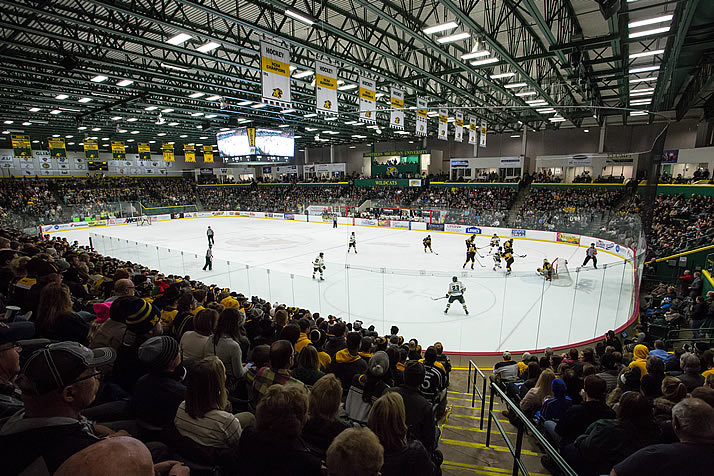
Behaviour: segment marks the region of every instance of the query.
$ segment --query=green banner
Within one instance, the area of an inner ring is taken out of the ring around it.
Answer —
[[[126,160],[126,149],[125,145],[123,141],[112,141],[111,144],[112,151],[112,155],[113,159],[118,160]]]
[[[26,135],[12,135],[11,139],[14,155],[14,157],[32,157],[30,136]]]
[[[138,151],[139,159],[147,161],[151,160],[151,154],[150,145],[147,143],[138,143]]]
[[[86,160],[94,160],[99,159],[98,145],[96,141],[92,140],[86,139],[83,144],[85,155]]]
[[[354,182],[355,186],[377,187],[384,186],[415,187],[421,186],[421,179],[356,179]]]
[[[379,152],[363,153],[363,157],[378,157],[399,156],[405,156],[427,154],[429,150],[423,149],[419,150],[392,151],[388,152]]]
[[[48,141],[50,156],[53,158],[66,158],[66,148],[64,139],[60,138],[49,138]]]

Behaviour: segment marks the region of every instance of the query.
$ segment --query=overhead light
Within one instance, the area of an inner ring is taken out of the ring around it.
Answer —
[[[167,63],[163,63],[163,61],[160,65],[165,68],[183,72],[187,72],[190,70],[185,68],[174,65]]]
[[[213,118],[217,117],[217,114],[206,114],[205,117],[211,119],[209,118]]]
[[[325,121],[332,121],[337,119],[339,117],[335,116],[329,116],[324,118]]]
[[[665,22],[673,20],[673,15],[666,15],[662,16],[633,22],[628,24],[628,28],[635,28],[648,25]]]
[[[655,71],[660,69],[660,65],[654,65],[656,66],[651,66],[635,68],[629,70],[629,74],[633,74],[652,71]]]
[[[129,118],[128,117],[127,122],[135,122],[139,119],[137,118]]]
[[[356,146],[349,146],[349,149],[356,149]]]
[[[174,109],[170,108],[166,108],[161,111],[163,113],[169,113],[174,112]]]
[[[537,95],[537,92],[535,91],[525,91],[521,92],[514,94],[519,97],[523,97]]]
[[[69,96],[65,94],[59,94],[55,96],[55,99],[62,100],[67,99]]]
[[[659,34],[668,32],[670,29],[670,27],[663,27],[659,28],[634,32],[629,33],[628,38],[636,38],[646,36]]]
[[[201,92],[196,92],[191,94],[187,97],[194,99],[199,98],[205,95],[205,93]]]
[[[634,89],[630,91],[630,93],[639,92],[653,91],[656,89],[653,87],[649,87],[651,88],[646,88]]]
[[[15,122],[12,120],[6,120],[5,119],[4,124],[12,124]]]
[[[536,109],[536,112],[543,114],[555,113],[557,111],[553,108],[539,108],[541,109]]]
[[[307,114],[302,117],[307,118],[318,116],[317,115],[316,113],[315,113],[311,113]]]
[[[589,133],[589,129],[584,129],[583,132],[585,133]]]
[[[29,109],[29,112],[37,112],[41,111],[41,108],[35,107],[33,107]]]
[[[143,109],[147,111],[152,111],[158,109],[158,107],[156,106],[149,106]]]
[[[115,121],[123,119],[122,118],[122,116],[114,116],[110,118],[110,119]]]
[[[511,77],[516,75],[512,72],[508,72],[506,73],[502,73],[490,75],[490,79],[499,79]]]
[[[39,140],[34,140],[31,142],[35,144],[39,143]]]
[[[171,126],[175,126],[179,124],[178,122],[170,122],[166,125]]]
[[[63,111],[76,112],[82,112],[78,109],[71,108],[65,107],[59,107],[58,109]]]
[[[297,79],[301,79],[307,77],[308,77],[314,74],[314,71],[308,70],[294,74],[293,77],[293,78]]]
[[[541,102],[536,102],[529,104],[527,104],[531,107],[547,106],[548,105],[547,101],[539,101]]]
[[[561,117],[553,117],[548,119],[550,120],[548,121],[553,122],[562,122],[566,121],[566,119]]]
[[[315,21],[302,14],[289,9],[286,10],[285,11],[285,15],[292,17],[292,18],[297,20],[308,25],[313,25]]]
[[[136,141],[133,139],[127,139],[127,143],[128,141],[130,143]]]
[[[245,106],[249,105],[253,103],[253,101],[247,100],[246,100],[239,103],[238,102],[238,106]]]
[[[358,85],[356,84],[346,84],[344,85],[337,88],[337,89],[341,91],[345,91],[354,89],[358,87]]]
[[[205,113],[200,112],[196,112],[191,114],[189,114],[193,117],[199,117],[203,115]]]
[[[482,57],[491,55],[490,54],[490,52],[486,50],[480,50],[482,51],[477,51],[468,53],[461,56],[462,61],[463,60],[467,60]]]
[[[471,35],[468,31],[456,34],[438,38],[436,40],[437,43],[443,44],[463,40],[471,37]]]
[[[157,136],[161,136],[162,137],[167,135],[166,133],[160,132],[162,133],[158,133]]]
[[[659,78],[656,76],[653,77],[641,78],[637,78],[629,79],[629,83],[635,83],[646,82],[656,80]]]
[[[51,111],[50,110],[50,114],[56,115],[61,113],[61,111],[56,109]]]
[[[631,111],[629,115],[632,116],[637,116],[648,115],[648,112],[642,110],[640,111]]]
[[[296,110],[294,109],[287,109],[279,111],[280,114],[286,114],[296,112]]]
[[[117,84],[117,86],[124,87],[131,85],[134,81],[133,80],[125,79],[120,81]]]
[[[490,57],[492,58],[486,58],[482,60],[474,61],[470,62],[471,65],[475,66],[479,66],[498,62],[500,60],[499,59],[495,57]]]
[[[70,146],[75,145],[75,142],[70,142],[68,143],[66,144]]]
[[[207,101],[215,101],[220,99],[222,97],[218,95],[213,95],[206,98]]]
[[[637,96],[642,96],[653,95],[654,93],[654,91],[646,91],[642,90],[644,91],[638,91],[630,92],[630,96],[632,97]]]
[[[57,138],[60,137],[60,134],[53,134],[52,136],[53,138]]]
[[[187,134],[183,134],[178,137],[182,138],[187,138],[188,136]]]
[[[211,41],[208,42],[202,45],[197,48],[196,47],[197,51],[204,53],[207,53],[216,49],[221,46],[219,43]]]
[[[179,45],[183,43],[192,38],[192,36],[185,33],[180,33],[166,40],[166,43],[173,45]]]
[[[85,126],[78,126],[77,129],[80,130],[85,130],[88,128]]]
[[[644,105],[649,104],[652,102],[652,98],[648,98],[646,99],[638,99],[632,100],[630,101],[630,105]]]
[[[102,129],[99,127],[95,127],[90,130],[97,132],[95,131],[99,131]]]
[[[289,124],[282,124],[277,127],[281,128],[284,128],[289,127]]]
[[[117,132],[120,133],[124,133],[129,132],[125,129],[118,129]]]
[[[646,57],[663,54],[665,52],[664,48],[659,50],[654,50],[637,53],[630,54],[629,58],[631,59],[638,58]]]
[[[258,109],[262,108],[267,107],[267,104],[262,103],[258,103],[251,106],[251,108]]]
[[[357,123],[357,121],[356,121],[352,120],[354,121],[349,121],[342,123],[345,125],[352,125]]]
[[[33,124],[30,122],[23,122],[22,125],[25,126],[29,126]]]
[[[92,98],[85,97],[78,99],[78,102],[83,103],[87,103],[92,101]]]
[[[518,88],[522,87],[527,86],[527,83],[523,82],[520,82],[516,83],[512,83],[504,85],[504,88],[509,89]]]
[[[514,135],[509,136],[512,138],[518,138],[522,137],[518,134],[514,134]]]
[[[449,22],[425,28],[422,31],[424,34],[429,35],[440,32],[453,29],[458,27],[458,24],[454,22]]]
[[[132,134],[137,134],[141,131],[135,130],[130,132]]]
[[[99,83],[104,81],[108,79],[108,77],[103,75],[98,75],[90,79],[93,82]]]
[[[317,128],[307,127],[304,129],[307,131],[313,131],[317,130]]]

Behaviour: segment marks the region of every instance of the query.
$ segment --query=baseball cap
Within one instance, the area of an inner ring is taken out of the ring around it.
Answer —
[[[5,323],[0,322],[0,345],[9,344],[13,344],[19,341],[32,338],[35,334],[35,328],[34,323],[27,321],[21,321],[17,322]]]
[[[66,341],[49,345],[34,352],[27,361],[22,369],[20,376],[20,386],[23,392],[36,395],[44,395],[54,390],[61,389],[73,383],[85,370],[112,363],[117,355],[112,348],[106,347],[90,349],[76,342]]]

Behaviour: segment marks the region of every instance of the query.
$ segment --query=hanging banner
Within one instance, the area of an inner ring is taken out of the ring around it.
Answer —
[[[370,78],[360,77],[360,122],[376,124],[376,82]]]
[[[438,116],[439,123],[438,128],[438,139],[443,140],[448,140],[448,110],[444,108],[440,108],[438,111],[439,115]]]
[[[124,160],[126,157],[126,149],[123,141],[112,141],[111,144],[112,154],[112,158],[116,160]]]
[[[184,158],[185,162],[189,162],[194,163],[196,162],[195,155],[195,146],[192,144],[188,144],[184,145]]]
[[[50,154],[51,157],[56,158],[66,158],[66,148],[64,139],[60,138],[48,138],[48,142]]]
[[[428,103],[425,98],[417,97],[416,125],[416,134],[422,136],[427,136],[427,107]]]
[[[210,145],[204,145],[203,147],[204,159],[204,163],[212,163],[214,162],[213,153],[213,147]]]
[[[165,143],[166,144],[162,144],[162,150],[163,160],[166,162],[173,162],[175,161],[174,152],[174,148],[173,144],[169,144]]]
[[[316,104],[318,113],[329,114],[338,114],[337,83],[337,76],[338,68],[326,62],[316,61],[315,64],[316,86]]]
[[[83,146],[86,160],[95,160],[99,159],[98,145],[96,141],[89,139],[84,139]]]
[[[460,112],[455,112],[455,142],[463,142],[463,123],[464,125],[463,113],[459,111]]]
[[[482,147],[486,147],[487,122],[484,120],[481,121],[480,135],[480,139],[479,146]]]
[[[147,143],[138,143],[138,150],[139,160],[147,160],[145,161],[151,160],[151,152],[150,145]]]
[[[14,157],[31,157],[32,154],[30,136],[28,135],[12,135],[11,139],[13,150]]]
[[[391,87],[390,102],[391,109],[390,112],[390,128],[404,129],[404,90],[396,87]]]
[[[472,116],[469,116],[469,136],[468,143],[473,145],[477,144],[478,140],[478,128],[477,119]]]
[[[266,41],[260,40],[261,57],[262,94],[264,103],[287,108],[291,108],[290,73],[290,55],[287,47],[277,45]]]

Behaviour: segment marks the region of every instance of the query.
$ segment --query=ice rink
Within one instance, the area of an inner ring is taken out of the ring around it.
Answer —
[[[175,273],[281,303],[307,308],[324,316],[332,314],[351,321],[360,319],[366,327],[373,324],[382,335],[394,324],[406,338],[416,337],[424,347],[440,340],[450,352],[474,352],[519,351],[575,343],[598,336],[625,323],[634,304],[632,263],[599,249],[599,269],[576,270],[582,263],[588,242],[580,246],[516,238],[514,245],[515,255],[527,255],[516,259],[511,276],[494,270],[488,247],[479,250],[482,256],[473,271],[462,269],[467,235],[386,228],[343,225],[334,230],[331,224],[238,217],[214,217],[156,222],[149,226],[124,225],[57,232],[60,236],[86,243],[91,232],[95,248],[101,253],[150,266],[168,274]],[[572,281],[571,286],[557,286],[544,281],[535,271],[546,257],[551,260],[557,257],[567,259]],[[445,316],[446,299],[433,300],[445,295],[452,276],[458,276],[467,289],[465,296],[470,315],[466,315],[457,301]],[[212,271],[202,271],[207,242],[206,230],[209,225],[215,230],[214,266]],[[312,261],[320,251],[325,253],[325,281],[312,280]],[[431,233],[435,254],[423,253],[422,238]],[[347,254],[349,234],[356,232],[358,254]],[[478,247],[488,246],[489,237],[481,235],[476,238]]]

